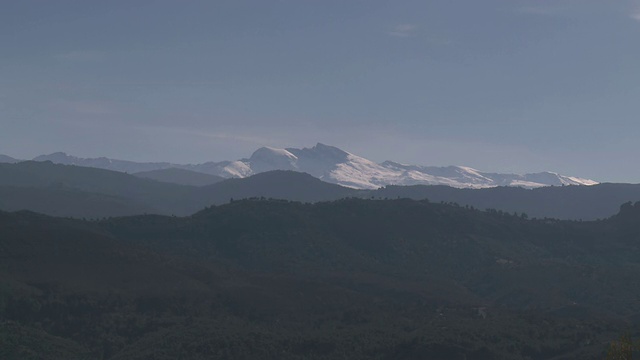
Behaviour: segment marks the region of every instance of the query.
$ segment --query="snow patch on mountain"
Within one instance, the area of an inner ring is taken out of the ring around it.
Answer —
[[[254,172],[248,164],[244,162],[240,161],[233,161],[226,165],[221,168],[220,175],[226,177],[233,177],[242,178],[250,176],[254,174]]]
[[[599,182],[589,179],[575,177],[567,176],[561,176],[564,185],[582,185],[591,186],[599,184]]]

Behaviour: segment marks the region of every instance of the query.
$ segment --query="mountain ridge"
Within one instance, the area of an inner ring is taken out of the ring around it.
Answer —
[[[172,168],[192,171],[227,178],[242,178],[264,172],[275,170],[285,170],[305,172],[324,181],[356,189],[376,189],[391,185],[445,185],[458,188],[485,188],[501,186],[512,186],[528,188],[569,185],[596,185],[598,181],[572,176],[563,175],[553,172],[544,172],[524,174],[508,174],[485,172],[464,166],[448,166],[444,167],[413,165],[407,165],[392,161],[377,163],[333,146],[318,143],[310,148],[286,148],[262,147],[254,151],[250,157],[233,161],[207,162],[199,164],[177,164],[166,162],[157,162],[141,163],[131,161],[111,159],[105,157],[95,158],[80,158],[59,152],[34,158],[34,161],[51,161],[59,164],[84,166],[131,173],[147,172]]]

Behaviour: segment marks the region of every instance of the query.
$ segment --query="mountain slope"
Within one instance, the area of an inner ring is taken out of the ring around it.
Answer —
[[[133,175],[140,178],[144,178],[164,182],[182,185],[195,186],[204,186],[213,184],[225,180],[222,177],[178,168],[166,168],[168,169],[163,169],[134,173]]]

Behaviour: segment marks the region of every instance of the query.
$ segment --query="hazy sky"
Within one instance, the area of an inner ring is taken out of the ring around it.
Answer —
[[[320,141],[377,161],[391,160],[426,165],[465,165],[488,171],[525,172],[548,170],[604,181],[640,182],[639,149],[640,123],[640,0],[495,0],[379,1],[371,0],[139,1],[34,1],[3,1],[0,7],[0,153],[23,159],[60,150],[79,156],[103,156],[142,161],[157,160],[190,163],[248,157],[258,146],[309,147]]]

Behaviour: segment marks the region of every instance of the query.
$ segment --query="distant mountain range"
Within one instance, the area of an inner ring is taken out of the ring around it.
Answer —
[[[453,166],[443,167],[408,165],[390,161],[377,163],[335,147],[319,143],[311,148],[289,148],[283,149],[263,147],[255,151],[249,158],[234,161],[208,162],[200,164],[174,164],[166,162],[143,163],[105,158],[80,158],[60,152],[36,157],[33,161],[49,161],[58,164],[83,166],[130,173],[146,173],[146,177],[189,185],[215,183],[215,178],[205,179],[191,173],[174,171],[170,173],[148,173],[154,171],[168,169],[177,169],[217,176],[221,178],[242,178],[272,170],[288,170],[307,173],[326,182],[357,189],[375,189],[390,185],[445,185],[457,188],[487,188],[501,186],[514,186],[528,188],[569,185],[594,185],[599,183],[593,180],[547,172],[520,175],[483,172],[465,166]],[[18,160],[5,156],[0,156],[0,162],[14,163]]]
[[[29,210],[56,216],[96,218],[141,214],[190,215],[208,206],[224,204],[234,200],[250,198],[269,198],[303,202],[329,201],[352,197],[378,200],[404,198],[420,200],[427,199],[432,202],[451,202],[483,210],[489,208],[507,212],[527,213],[529,217],[586,220],[605,218],[614,215],[623,203],[640,201],[640,185],[628,184],[600,184],[592,186],[552,186],[529,189],[502,186],[478,189],[428,185],[390,186],[374,190],[355,189],[325,182],[308,174],[294,171],[268,171],[244,178],[220,179],[213,176],[184,170],[169,169],[133,174],[87,167],[56,164],[49,162],[26,161],[13,164],[0,164],[0,211]]]

